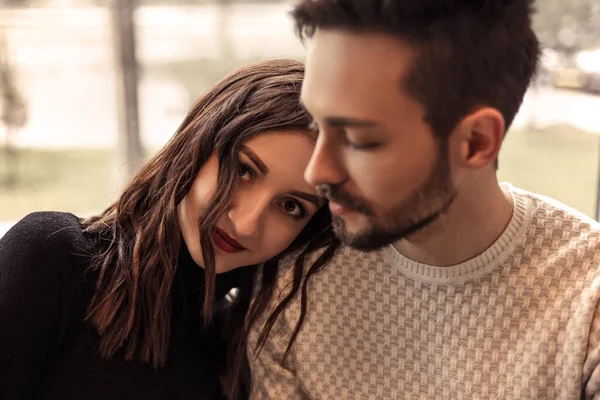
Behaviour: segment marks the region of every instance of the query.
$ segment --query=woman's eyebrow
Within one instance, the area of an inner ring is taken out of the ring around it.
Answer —
[[[267,175],[269,173],[269,169],[258,155],[248,147],[244,145],[240,146],[240,151],[244,153],[256,166],[263,175]]]
[[[321,206],[320,205],[320,201],[318,196],[308,193],[294,190],[289,192],[291,196],[292,195],[303,199],[314,204],[317,207]]]

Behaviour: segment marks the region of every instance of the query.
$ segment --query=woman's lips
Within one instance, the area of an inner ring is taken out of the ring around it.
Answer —
[[[236,253],[241,252],[247,250],[247,249],[221,229],[217,227],[213,236],[213,241],[218,248],[223,251],[227,253]]]

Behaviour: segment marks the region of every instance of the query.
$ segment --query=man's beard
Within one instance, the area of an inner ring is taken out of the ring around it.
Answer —
[[[449,174],[449,165],[446,146],[440,146],[438,160],[427,180],[404,200],[394,206],[391,211],[379,218],[386,223],[373,222],[373,212],[365,202],[349,195],[343,191],[339,185],[319,185],[318,190],[319,194],[324,195],[330,200],[341,205],[349,210],[362,214],[369,219],[369,226],[358,232],[349,232],[343,219],[335,214],[332,215],[332,223],[336,235],[345,245],[364,251],[373,251],[414,234],[429,226],[448,210],[456,197],[457,191],[452,184]]]

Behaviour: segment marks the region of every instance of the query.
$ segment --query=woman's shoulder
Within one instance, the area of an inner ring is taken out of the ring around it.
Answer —
[[[91,247],[89,239],[85,236],[78,217],[72,214],[63,212],[34,212],[26,216],[14,225],[4,236],[0,241],[0,253],[5,262],[12,257],[14,262],[20,264],[24,262],[28,264],[37,263],[44,264],[60,262],[62,264],[69,260],[74,260],[82,256],[89,256]]]
[[[45,211],[41,212],[33,212],[27,215],[19,221],[7,232],[6,236],[10,238],[21,239],[27,242],[42,245],[44,244],[54,246],[80,240],[84,238],[83,231],[78,217],[71,213],[51,211]]]
[[[84,286],[83,274],[89,267],[89,244],[78,218],[72,214],[57,212],[36,212],[26,216],[14,225],[0,240],[0,355],[0,365],[7,366],[8,380],[14,380],[6,389],[0,388],[0,398],[7,391],[34,388],[38,382],[44,366],[55,358],[67,335],[78,331],[80,322],[73,323],[75,316],[79,322],[87,305],[88,291],[83,291],[94,284]]]

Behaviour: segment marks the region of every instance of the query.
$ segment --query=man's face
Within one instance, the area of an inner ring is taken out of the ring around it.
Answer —
[[[355,34],[340,30],[317,30],[307,53],[305,81],[302,90],[302,101],[314,119],[319,135],[316,147],[305,173],[305,179],[317,187],[319,192],[328,197],[337,235],[348,245],[365,250],[373,250],[391,243],[418,231],[432,222],[449,207],[456,194],[450,175],[447,141],[436,139],[425,119],[425,109],[413,97],[403,91],[402,82],[412,60],[412,53],[409,47],[393,37],[385,34]]]

